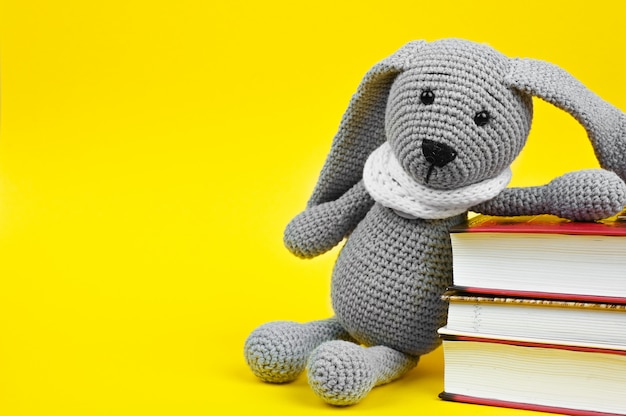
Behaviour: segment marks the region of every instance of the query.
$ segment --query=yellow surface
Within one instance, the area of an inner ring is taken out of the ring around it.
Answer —
[[[304,378],[284,387],[259,383],[245,367],[241,350],[246,335],[257,325],[277,318],[305,321],[329,316],[329,277],[336,251],[311,261],[296,260],[282,246],[282,228],[305,204],[348,100],[366,69],[410,40],[457,36],[488,43],[510,56],[528,56],[558,63],[619,108],[626,109],[625,3],[621,2],[479,1],[318,1],[314,2],[174,1],[0,1],[0,76],[2,87],[0,154],[0,415],[77,415],[344,414],[471,415],[520,414],[524,412],[442,402],[436,396],[443,386],[441,351],[423,358],[421,365],[401,381],[377,389],[358,406],[341,410],[324,405],[311,393]],[[515,167],[515,184],[540,184],[567,170],[596,165],[582,129],[572,118],[548,105],[538,104],[531,140]]]

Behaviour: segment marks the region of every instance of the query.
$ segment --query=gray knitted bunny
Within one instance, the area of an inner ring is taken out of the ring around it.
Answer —
[[[335,265],[332,278],[332,298],[334,318],[302,324],[284,321],[268,323],[257,328],[245,342],[245,357],[253,372],[264,381],[275,383],[290,382],[306,369],[310,386],[319,397],[334,405],[349,405],[360,401],[372,388],[398,378],[417,364],[419,357],[439,345],[437,329],[445,324],[447,305],[440,297],[452,281],[452,255],[448,228],[463,221],[468,210],[495,215],[526,215],[548,213],[574,220],[591,221],[615,215],[626,203],[626,115],[594,94],[566,72],[550,63],[525,59],[510,59],[487,46],[458,39],[446,39],[429,43],[421,41],[411,42],[373,67],[363,79],[344,116],[306,210],[292,220],[285,230],[285,246],[300,258],[318,256],[348,237]],[[586,129],[602,168],[568,173],[541,187],[507,188],[511,164],[526,142],[532,119],[532,96],[537,96],[572,114]]]

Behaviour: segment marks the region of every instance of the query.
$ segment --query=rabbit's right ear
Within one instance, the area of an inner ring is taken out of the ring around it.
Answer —
[[[567,72],[558,66],[545,61],[530,59],[511,59],[510,73],[507,78],[508,84],[520,91],[540,98],[571,114],[586,130],[601,166],[618,174],[622,179],[626,181],[626,115],[620,110],[602,99]]]
[[[335,200],[361,180],[365,162],[369,155],[386,140],[384,131],[385,111],[387,100],[391,86],[397,75],[410,67],[414,63],[417,52],[427,42],[421,41],[415,41],[407,44],[392,55],[377,64],[366,73],[344,114],[315,188],[308,202],[308,207]]]

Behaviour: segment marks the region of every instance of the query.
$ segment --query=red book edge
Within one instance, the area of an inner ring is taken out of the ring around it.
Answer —
[[[542,412],[555,413],[576,416],[624,416],[619,414],[600,412],[588,410],[582,410],[540,405],[534,404],[513,402],[493,399],[470,396],[452,393],[443,392],[438,395],[442,400],[474,404],[509,408]]]
[[[578,294],[568,294],[548,292],[511,290],[491,288],[483,288],[460,286],[454,285],[448,290],[464,294],[477,295],[485,295],[503,297],[519,298],[540,299],[566,301],[596,303],[613,304],[626,304],[626,298],[622,297],[618,297]]]
[[[554,234],[587,235],[626,236],[626,220],[623,214],[604,220],[593,222],[577,222],[564,219],[551,215],[524,216],[514,217],[501,217],[495,216],[479,215],[459,225],[455,226],[450,229],[451,233],[476,232],[509,233],[533,233]]]

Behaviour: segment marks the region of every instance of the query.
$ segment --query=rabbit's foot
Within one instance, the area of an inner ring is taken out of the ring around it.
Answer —
[[[245,343],[244,351],[246,362],[257,377],[264,381],[272,383],[286,383],[294,380],[303,372],[310,353],[320,344],[326,341],[337,339],[349,339],[349,335],[334,318],[302,324],[288,321],[270,322],[259,327],[250,334]]]
[[[400,377],[417,364],[419,357],[410,356],[384,346],[378,346],[366,348],[351,342],[341,341],[331,341],[321,345],[311,355],[307,367],[309,383],[314,392],[327,403],[340,406],[355,404],[361,400],[376,386],[387,383]]]

